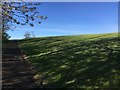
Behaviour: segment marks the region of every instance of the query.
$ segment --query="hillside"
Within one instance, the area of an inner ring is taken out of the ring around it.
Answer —
[[[108,34],[94,34],[88,35],[68,36],[47,37],[36,38],[23,40],[19,41],[20,46],[27,56],[27,59],[31,61],[32,64],[36,66],[37,73],[35,77],[36,78],[38,79],[39,77],[44,76],[44,81],[43,83],[45,87],[50,87],[57,88],[61,87],[68,88],[85,88],[89,89],[98,88],[118,88],[118,79],[120,78],[118,75],[118,59],[120,56],[120,48],[118,34],[116,33],[110,33]]]

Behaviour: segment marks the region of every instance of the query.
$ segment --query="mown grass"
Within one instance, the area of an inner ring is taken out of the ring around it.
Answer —
[[[69,36],[48,37],[46,37],[29,39],[27,40],[21,40],[20,42],[20,46],[26,54],[28,59],[32,62],[32,64],[36,66],[38,71],[37,75],[45,75],[44,82],[45,87],[54,88],[84,88],[88,89],[101,88],[118,88],[119,78],[120,78],[118,69],[119,67],[118,60],[120,56],[120,48],[118,34],[116,33],[110,33],[108,34],[97,34],[89,35]]]

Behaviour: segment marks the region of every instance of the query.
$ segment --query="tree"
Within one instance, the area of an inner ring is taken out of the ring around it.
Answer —
[[[1,28],[1,35],[3,42],[3,43],[7,41],[8,37],[9,38],[11,37],[6,33],[8,29],[9,31],[10,27],[8,24],[7,20],[3,20],[2,23],[2,27],[3,27],[5,28]]]
[[[34,25],[33,20],[34,22],[36,18],[38,18],[42,20],[46,20],[48,18],[40,15],[39,16],[39,12],[37,12],[37,6],[41,5],[41,3],[36,2],[32,3],[34,2],[0,2],[0,6],[2,7],[2,15],[1,13],[2,17],[2,30],[3,34],[5,34],[7,30],[8,30],[12,27],[10,26],[17,25],[26,25],[28,24],[33,27]],[[38,21],[39,24],[41,24],[41,21]],[[2,36],[4,37],[4,35]]]
[[[27,39],[31,37],[31,36],[30,32],[26,31],[28,32],[25,32],[24,37]]]

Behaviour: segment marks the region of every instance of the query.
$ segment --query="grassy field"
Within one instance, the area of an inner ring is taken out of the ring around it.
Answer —
[[[38,74],[37,72],[36,78],[41,75],[44,76],[44,83],[45,87],[62,88],[84,88],[88,89],[99,88],[118,88],[118,79],[120,78],[118,75],[118,69],[119,65],[118,63],[118,59],[120,56],[120,48],[118,34],[116,33],[110,33],[108,34],[94,34],[88,35],[68,36],[47,37],[36,38],[23,40],[20,41],[20,46],[26,54],[27,55],[27,59],[31,61],[33,65],[35,65],[37,69]]]

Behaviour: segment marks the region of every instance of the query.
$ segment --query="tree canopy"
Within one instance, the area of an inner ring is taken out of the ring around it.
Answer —
[[[40,4],[41,6],[41,3],[35,2],[0,2],[0,4],[2,8],[2,14],[1,12],[2,20],[2,28],[3,34],[7,32],[6,31],[10,29],[11,27],[12,26],[16,24],[21,25],[26,25],[28,24],[33,27],[34,26],[34,22],[32,21],[35,21],[36,18],[38,18],[42,20],[46,20],[48,18],[45,16],[46,17],[39,15],[39,11],[38,13],[37,8]],[[39,19],[38,24],[41,24],[41,22]]]

